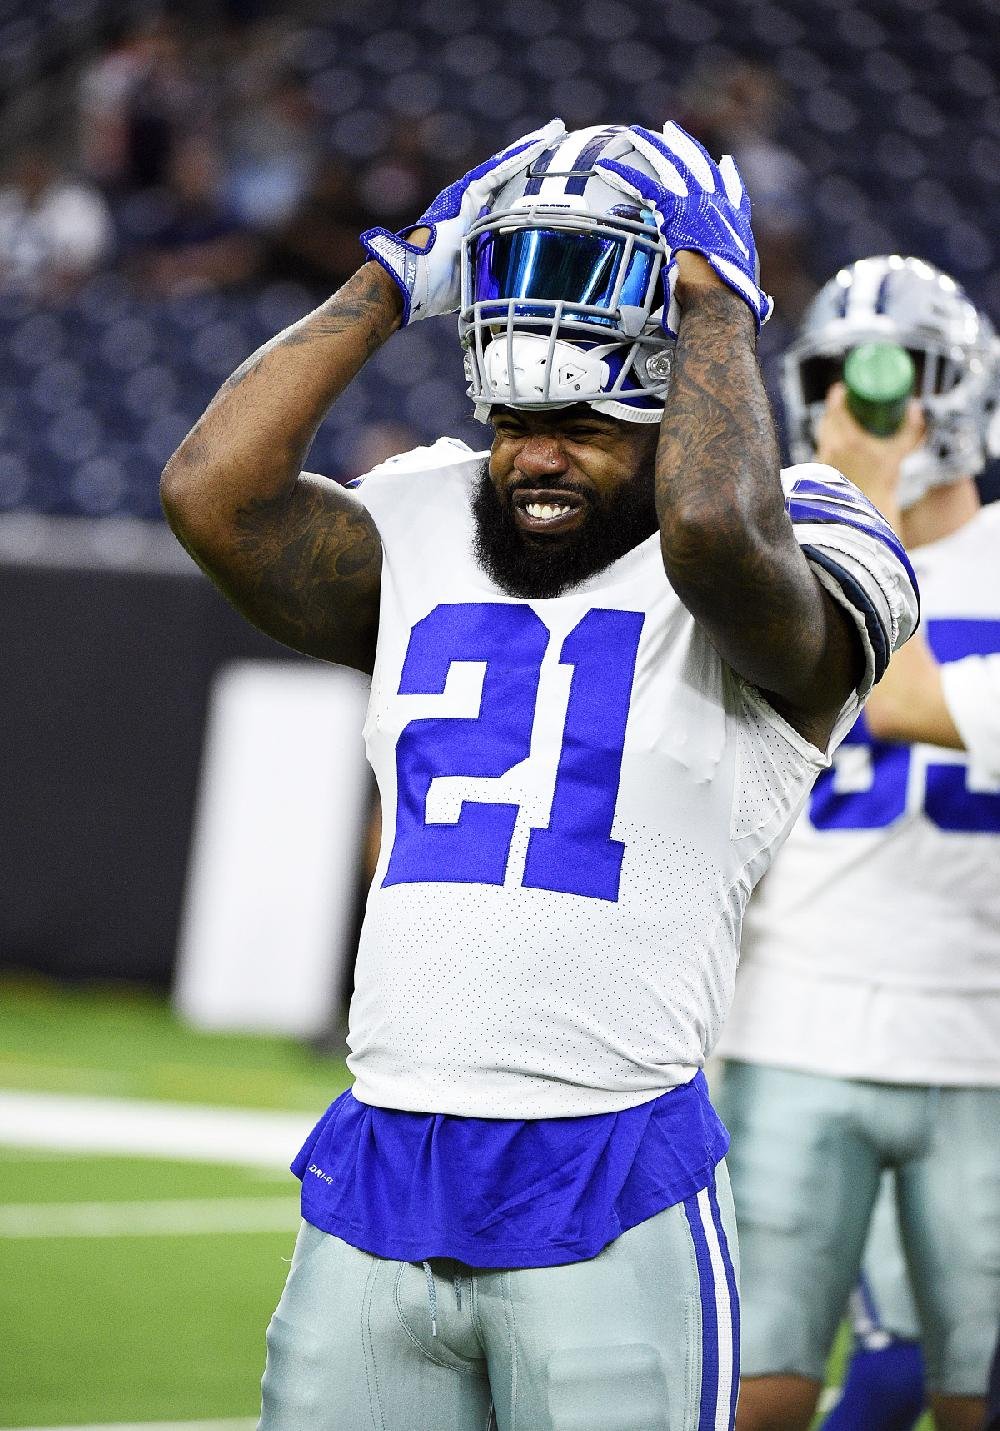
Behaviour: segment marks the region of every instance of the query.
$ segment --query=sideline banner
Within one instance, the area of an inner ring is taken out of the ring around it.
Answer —
[[[346,980],[351,959],[359,859],[368,807],[368,771],[361,739],[370,683],[357,673],[328,665],[255,661],[234,663],[217,674],[213,687],[181,937],[175,998],[180,1013],[201,1027],[313,1037],[322,1034]]]

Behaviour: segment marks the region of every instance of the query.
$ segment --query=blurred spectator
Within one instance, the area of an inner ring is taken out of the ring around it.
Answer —
[[[365,259],[357,234],[375,224],[397,231],[413,221],[454,174],[450,168],[444,174],[430,144],[426,141],[425,126],[412,120],[396,120],[384,144],[368,162],[352,164],[340,154],[329,154],[320,164],[300,207],[275,237],[273,264],[281,275],[290,274],[332,290],[350,276]]]
[[[227,189],[232,210],[249,228],[272,229],[291,217],[301,205],[319,162],[313,110],[307,91],[293,75],[278,76],[269,92],[259,95],[245,113],[238,114],[231,131]]]
[[[795,324],[816,287],[806,267],[804,252],[812,219],[808,172],[798,158],[776,138],[785,96],[778,77],[767,67],[746,61],[727,61],[698,69],[681,97],[686,111],[681,122],[689,126],[714,154],[731,153],[737,162],[752,201],[754,229],[765,285],[775,299],[776,309],[786,323]]]
[[[178,143],[167,170],[168,186],[144,207],[141,214],[143,230],[131,265],[143,290],[166,296],[177,296],[244,283],[260,270],[261,242],[242,227],[220,200],[221,176],[219,157],[209,140],[191,136]]]
[[[164,183],[179,136],[194,129],[203,128],[211,109],[208,86],[202,79],[174,24],[164,16],[146,19],[123,32],[104,53],[98,55],[84,71],[80,83],[80,155],[86,172],[106,189],[128,192]]]
[[[105,201],[93,186],[78,180],[61,170],[48,150],[33,146],[22,151],[14,165],[9,184],[0,190],[0,286],[3,290],[24,292],[43,299],[66,294],[111,252],[113,236],[112,221]]]
[[[309,284],[332,292],[364,262],[365,255],[357,235],[377,219],[364,207],[353,170],[347,162],[335,155],[328,155],[320,164],[299,208],[272,237],[271,267],[275,277],[293,276]]]
[[[409,119],[397,119],[381,152],[367,165],[359,179],[359,191],[365,209],[375,217],[375,222],[395,231],[412,222],[434,196],[454,175],[449,167],[447,174],[440,172],[425,141],[422,124]]]
[[[297,70],[298,31],[285,20],[273,18],[230,31],[221,80],[226,91],[224,132],[227,154],[227,191],[232,209],[249,227],[272,229],[289,218],[302,201],[320,162],[317,118],[314,103]]]

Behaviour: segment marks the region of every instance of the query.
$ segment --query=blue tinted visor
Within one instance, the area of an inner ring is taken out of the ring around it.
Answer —
[[[598,326],[615,327],[614,313],[622,306],[644,308],[659,253],[655,246],[632,242],[625,236],[524,228],[500,232],[488,231],[473,239],[472,266],[475,302],[544,299],[546,307],[517,303],[514,309],[515,317],[545,314],[552,302],[607,309],[607,315],[581,314],[572,316]],[[616,294],[622,264],[626,265],[620,289]]]

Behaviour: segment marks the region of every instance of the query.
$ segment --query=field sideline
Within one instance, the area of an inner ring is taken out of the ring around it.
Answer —
[[[5,1273],[0,1286],[4,1355],[0,1360],[0,1426],[17,1428],[142,1427],[147,1431],[183,1424],[187,1431],[243,1431],[256,1423],[266,1324],[284,1280],[298,1222],[297,1185],[286,1166],[315,1117],[350,1081],[342,1059],[318,1056],[290,1041],[200,1034],[178,1025],[162,999],[126,991],[62,990],[43,984],[10,982],[0,985],[0,1242]]]
[[[351,1080],[342,1059],[315,1054],[290,1040],[198,1033],[179,1024],[161,998],[117,990],[67,990],[35,982],[0,981],[0,1250],[6,1275],[0,1282],[0,1322],[5,1350],[0,1362],[0,1427],[30,1431],[253,1431],[259,1404],[265,1326],[283,1284],[298,1222],[297,1184],[286,1168],[311,1122]],[[835,1370],[843,1360],[843,1345],[832,1360]]]

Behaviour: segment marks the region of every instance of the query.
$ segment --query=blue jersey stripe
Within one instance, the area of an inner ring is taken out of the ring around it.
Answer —
[[[719,1206],[715,1180],[707,1186],[713,1219],[718,1238],[725,1270],[730,1302],[732,1347],[732,1382],[730,1398],[730,1428],[734,1427],[740,1376],[740,1312],[739,1295],[734,1266]]]
[[[698,1431],[715,1431],[719,1376],[718,1349],[718,1315],[714,1273],[697,1196],[685,1199],[683,1206],[691,1233],[699,1277],[701,1312],[702,1344],[702,1363]]]
[[[873,655],[874,679],[876,683],[882,678],[891,656],[891,633],[885,631],[878,613],[864,589],[851,575],[825,552],[810,544],[803,544],[802,549],[810,560],[824,569],[836,580],[852,605],[863,617]]]
[[[803,478],[796,481],[790,493],[790,497],[808,496],[848,503],[852,506],[873,513],[884,520],[875,505],[858,489],[845,480],[839,482]]]
[[[804,498],[794,489],[786,504],[789,508],[794,505],[823,511],[835,518],[843,516],[848,519],[862,520],[873,529],[899,542],[898,535],[877,509],[864,500],[860,502],[852,500],[848,494],[821,493],[817,496]]]
[[[785,504],[792,522],[840,525],[851,527],[881,541],[903,567],[915,591],[918,589],[916,576],[905,550],[892,529],[882,520],[875,521],[868,517],[863,521],[850,518],[841,513],[835,514],[830,510],[814,503],[797,501],[793,498]]]

